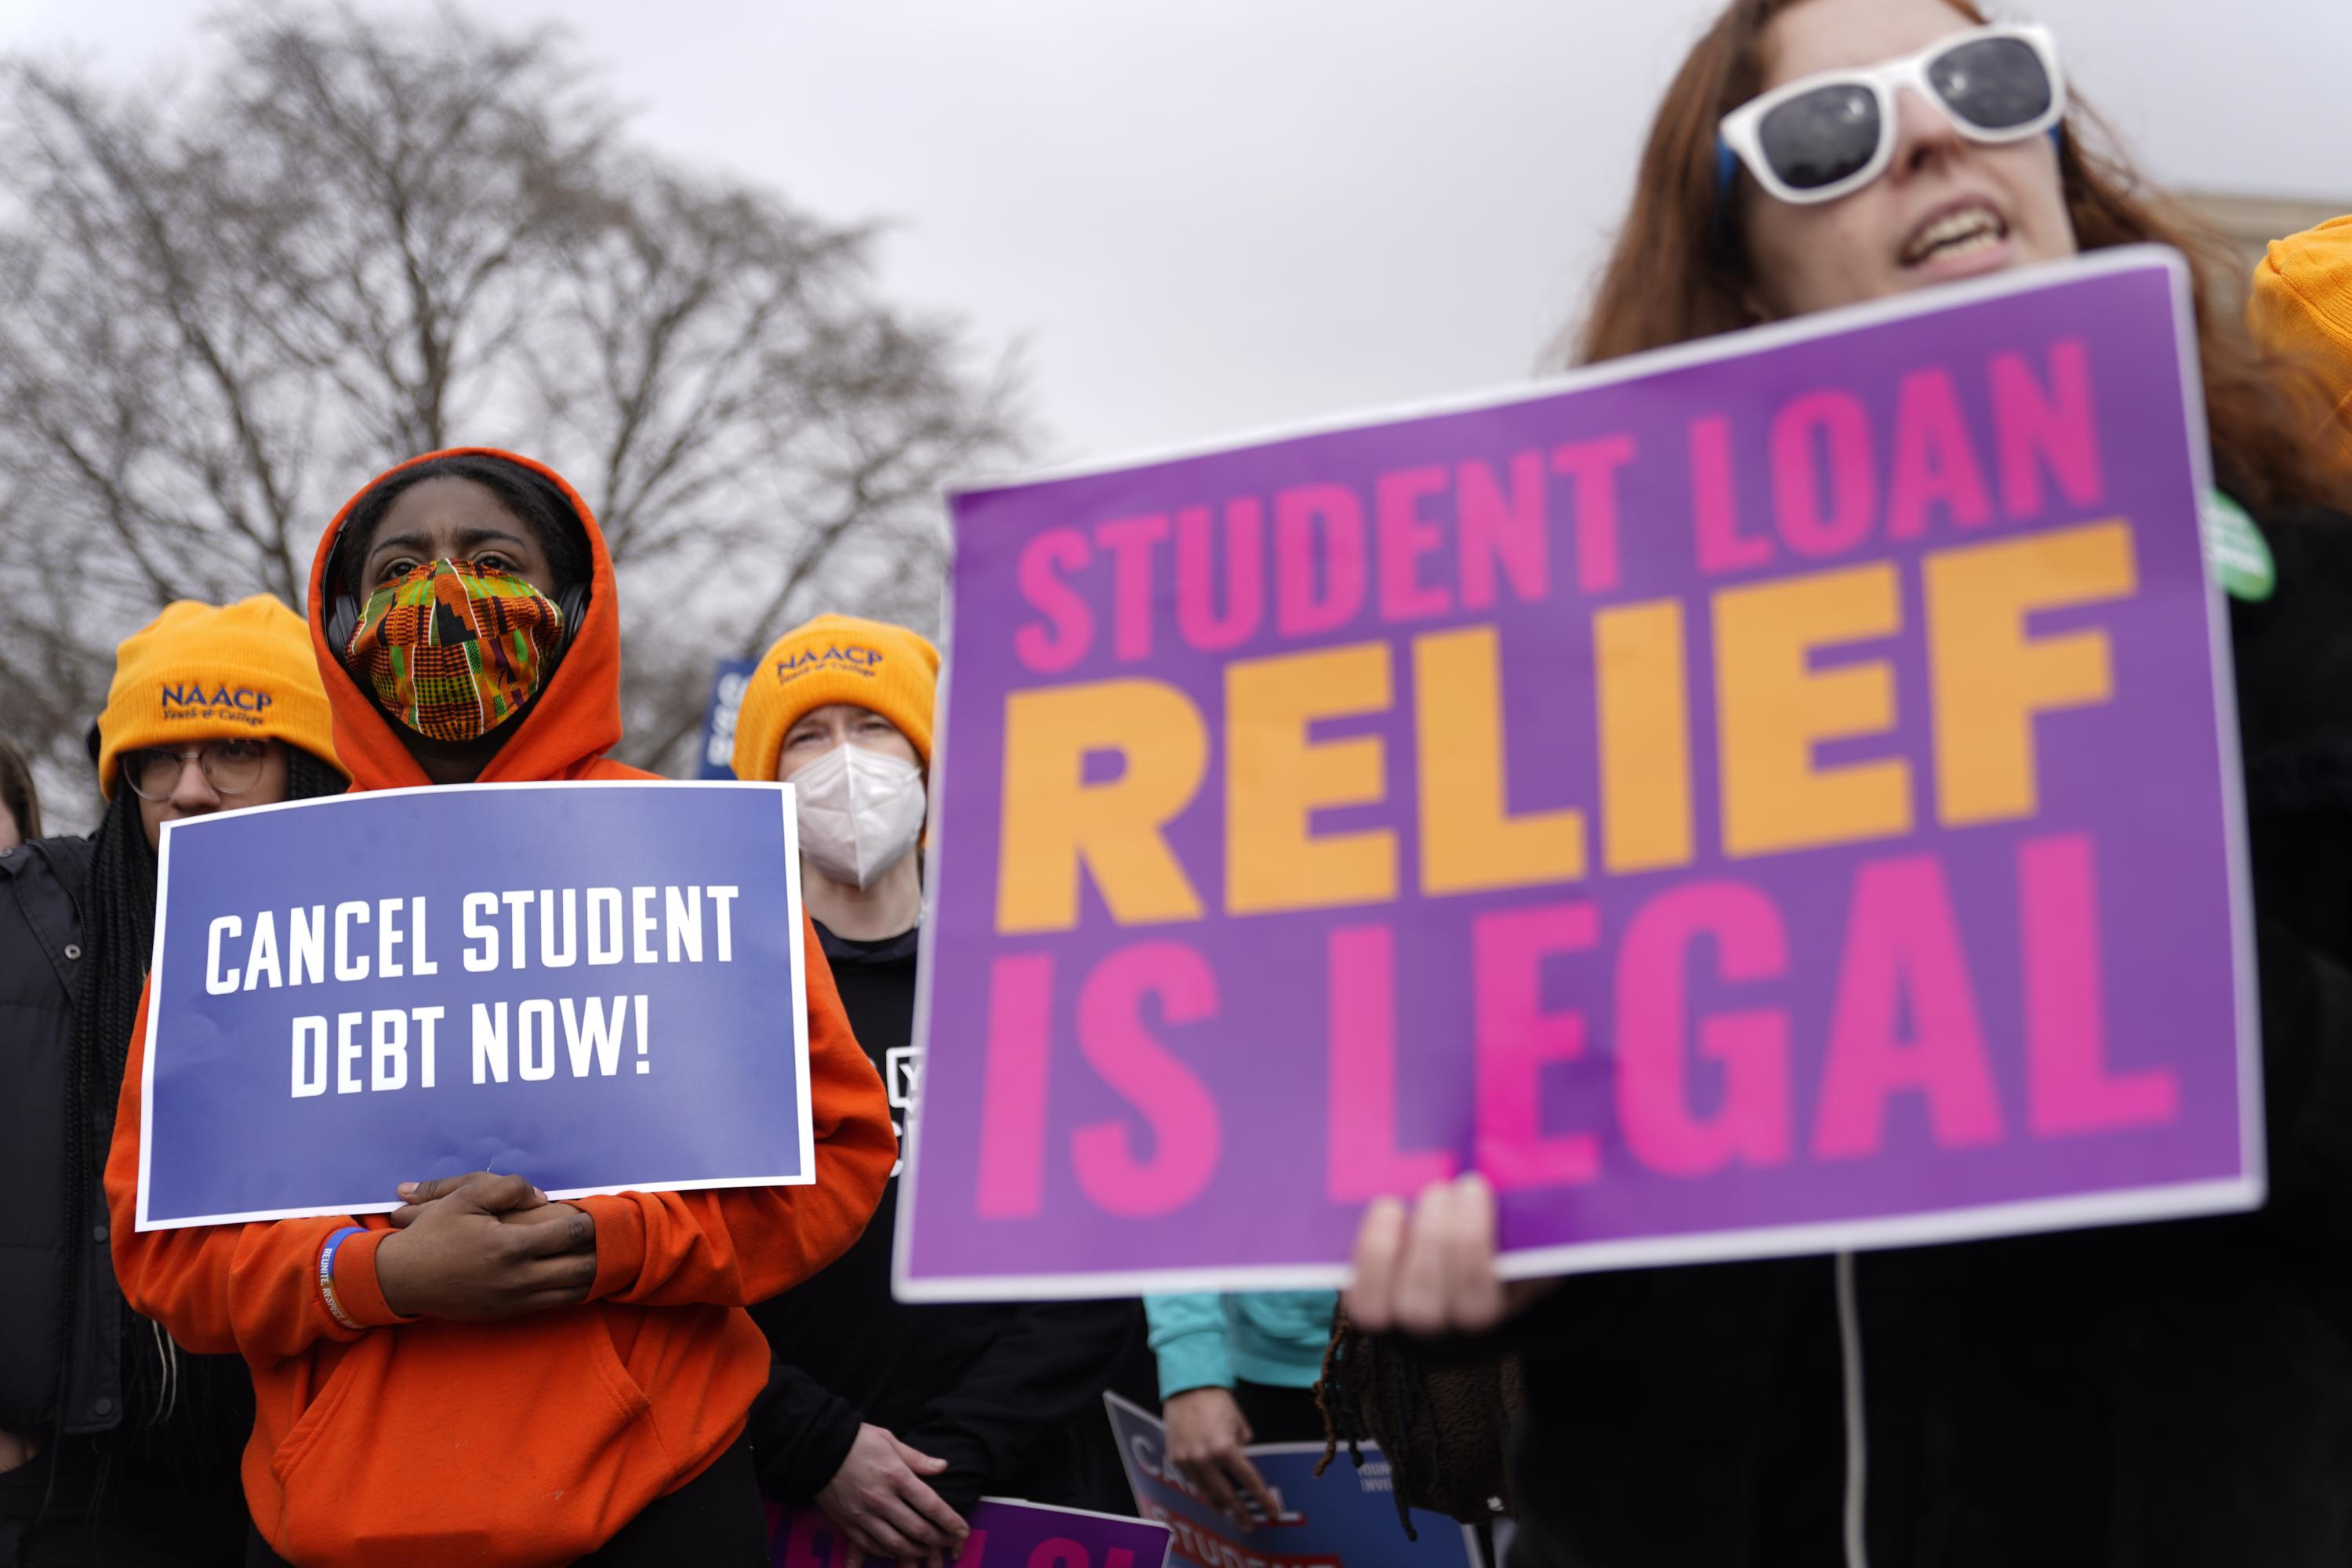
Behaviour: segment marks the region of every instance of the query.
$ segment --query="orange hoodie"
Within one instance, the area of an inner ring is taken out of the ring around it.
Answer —
[[[808,1278],[848,1247],[873,1213],[897,1153],[884,1089],[848,1024],[814,931],[806,936],[808,1029],[817,1180],[802,1187],[592,1196],[575,1201],[595,1219],[597,1274],[585,1303],[491,1324],[396,1317],[385,1305],[374,1269],[386,1216],[327,1217],[137,1233],[134,1226],[145,1011],[134,1034],[106,1176],[115,1267],[126,1299],[194,1352],[243,1353],[252,1372],[258,1414],[241,1469],[255,1523],[281,1555],[301,1565],[555,1564],[596,1549],[654,1499],[688,1482],[735,1441],[769,1373],[770,1350],[744,1308]],[[610,557],[591,512],[559,475],[512,454],[468,448],[533,468],[561,487],[585,527],[593,560],[593,593],[583,627],[533,709],[481,775],[484,782],[648,777],[602,755],[620,739],[618,621]],[[347,673],[324,639],[321,582],[330,544],[352,509],[348,502],[322,540],[310,585],[310,634],[331,703],[335,745],[358,790],[429,784],[370,696]],[[336,1290],[357,1331],[331,1317],[314,1279],[324,1238],[350,1224],[366,1227],[336,1253]]]

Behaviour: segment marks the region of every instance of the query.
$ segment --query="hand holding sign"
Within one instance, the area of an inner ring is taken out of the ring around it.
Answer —
[[[399,1314],[465,1321],[495,1321],[584,1300],[596,1270],[594,1225],[587,1212],[569,1205],[548,1203],[543,1193],[523,1178],[479,1172],[436,1182],[403,1184],[401,1195],[414,1201],[392,1216],[395,1228],[375,1255],[379,1283],[387,1306]]]
[[[1354,1282],[1343,1295],[1347,1321],[1368,1333],[1401,1332],[1425,1336],[1484,1333],[1558,1284],[1552,1278],[1504,1282],[1497,1272],[1497,1215],[1494,1191],[1484,1177],[1475,1174],[1424,1188],[1409,1217],[1402,1200],[1382,1196],[1368,1205],[1353,1247]]]
[[[1259,1520],[1278,1517],[1281,1506],[1243,1449],[1255,1435],[1234,1395],[1224,1387],[1211,1386],[1184,1391],[1165,1401],[1162,1413],[1167,1426],[1168,1458],[1220,1510],[1248,1530]]]
[[[1169,1531],[1158,1523],[1015,1500],[983,1498],[972,1510],[968,1533],[953,1547],[953,1568],[1157,1568],[1168,1555]],[[876,1555],[828,1512],[808,1506],[783,1507],[768,1503],[772,1541],[770,1563],[776,1568],[885,1568],[893,1559]],[[909,1563],[942,1563],[944,1552],[899,1560]],[[868,1426],[863,1433],[881,1432]]]
[[[1242,1457],[1257,1473],[1272,1508],[1260,1517],[1239,1523],[1204,1495],[1175,1457],[1175,1430],[1112,1394],[1105,1396],[1124,1470],[1141,1515],[1170,1529],[1169,1568],[1484,1568],[1473,1530],[1433,1513],[1413,1510],[1418,1539],[1409,1539],[1399,1521],[1390,1464],[1375,1446],[1363,1445],[1361,1462],[1325,1468],[1321,1442],[1264,1444],[1246,1448]]]

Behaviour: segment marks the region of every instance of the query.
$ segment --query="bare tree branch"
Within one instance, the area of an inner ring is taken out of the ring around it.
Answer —
[[[346,7],[238,13],[222,25],[219,68],[179,95],[129,94],[72,71],[0,60],[0,586],[12,613],[0,653],[0,724],[58,776],[78,768],[80,736],[106,689],[114,643],[173,597],[271,593],[299,605],[318,532],[348,493],[399,458],[449,444],[517,445],[573,476],[598,512],[623,578],[631,759],[680,764],[698,721],[713,658],[756,650],[793,619],[824,607],[927,616],[945,558],[937,489],[960,469],[1002,460],[1022,444],[1016,379],[969,375],[960,331],[892,308],[873,287],[873,228],[824,223],[740,178],[683,167],[632,142],[614,104],[554,30],[501,34],[450,10],[404,17]]]

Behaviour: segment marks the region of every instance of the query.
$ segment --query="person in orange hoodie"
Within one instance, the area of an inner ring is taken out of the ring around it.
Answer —
[[[745,1418],[769,1372],[769,1348],[744,1308],[814,1274],[855,1241],[876,1207],[897,1153],[884,1090],[849,1027],[816,936],[808,933],[806,986],[815,1183],[791,1188],[616,1194],[551,1204],[520,1172],[402,1184],[396,1213],[143,1232],[134,1230],[144,1023],[136,1026],[106,1174],[115,1267],[126,1299],[194,1351],[243,1353],[252,1372],[258,1415],[241,1468],[255,1528],[247,1562],[394,1568],[430,1562],[487,1565],[763,1563],[766,1550]],[[343,507],[320,544],[309,592],[311,638],[331,701],[335,745],[358,790],[446,784],[648,777],[604,756],[620,737],[618,616],[613,567],[590,510],[555,472],[513,454],[471,447],[422,456],[378,478]]]

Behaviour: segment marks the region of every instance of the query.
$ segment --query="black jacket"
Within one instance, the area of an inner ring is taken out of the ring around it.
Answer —
[[[0,1163],[11,1197],[0,1209],[0,1429],[44,1436],[57,1426],[60,1365],[71,1364],[62,1429],[70,1434],[110,1431],[121,1422],[123,1396],[119,1362],[120,1302],[104,1230],[107,1209],[97,1181],[84,1195],[82,1234],[68,1237],[68,1154],[64,1120],[72,1037],[72,1005],[82,953],[82,908],[92,849],[89,839],[52,837],[0,853]],[[68,1334],[60,1323],[68,1269],[79,1273],[79,1310]],[[111,1119],[104,1116],[89,1136],[103,1137]]]
[[[1133,1301],[1052,1304],[900,1305],[890,1295],[890,1263],[898,1183],[895,1170],[878,1208],[857,1242],[825,1272],[751,1310],[776,1352],[770,1385],[753,1409],[750,1425],[764,1492],[780,1502],[805,1502],[833,1478],[866,1421],[949,1464],[929,1484],[950,1505],[966,1515],[983,1493],[1066,1506],[1122,1509],[1125,1492],[1108,1443],[1100,1395],[1114,1367],[1141,1329],[1140,1305]],[[902,1116],[920,1071],[911,1033],[916,978],[916,932],[880,942],[846,942],[817,928],[852,1026],[886,1082],[895,1116]]]
[[[2248,1215],[1856,1255],[1851,1264],[1860,1393],[1843,1373],[1835,1262],[1815,1258],[1571,1278],[1522,1326],[1528,1401],[1514,1458],[1524,1564],[1711,1568],[1843,1563],[1848,1419],[1862,1417],[1867,1559],[1874,1568],[2340,1567],[2352,1560],[2352,518],[2308,512],[2265,522],[2279,574],[2271,601],[2231,605],[2257,922],[2271,1199]]]
[[[100,1177],[118,1085],[92,1085],[90,1136],[98,1155],[75,1221],[67,1122],[76,995],[86,966],[116,959],[86,947],[92,841],[50,837],[0,853],[0,1176],[10,1196],[0,1207],[0,1427],[40,1441],[38,1458],[0,1476],[0,1548],[29,1520],[47,1521],[39,1538],[59,1561],[221,1564],[242,1562],[246,1519],[236,1460],[251,1425],[250,1385],[240,1358],[173,1352],[170,1373],[143,1397],[126,1372],[131,1359],[155,1348],[125,1341],[124,1331],[157,1332],[127,1313],[112,1270]],[[71,1319],[64,1319],[68,1269],[79,1275]],[[148,1400],[169,1402],[160,1422]]]

